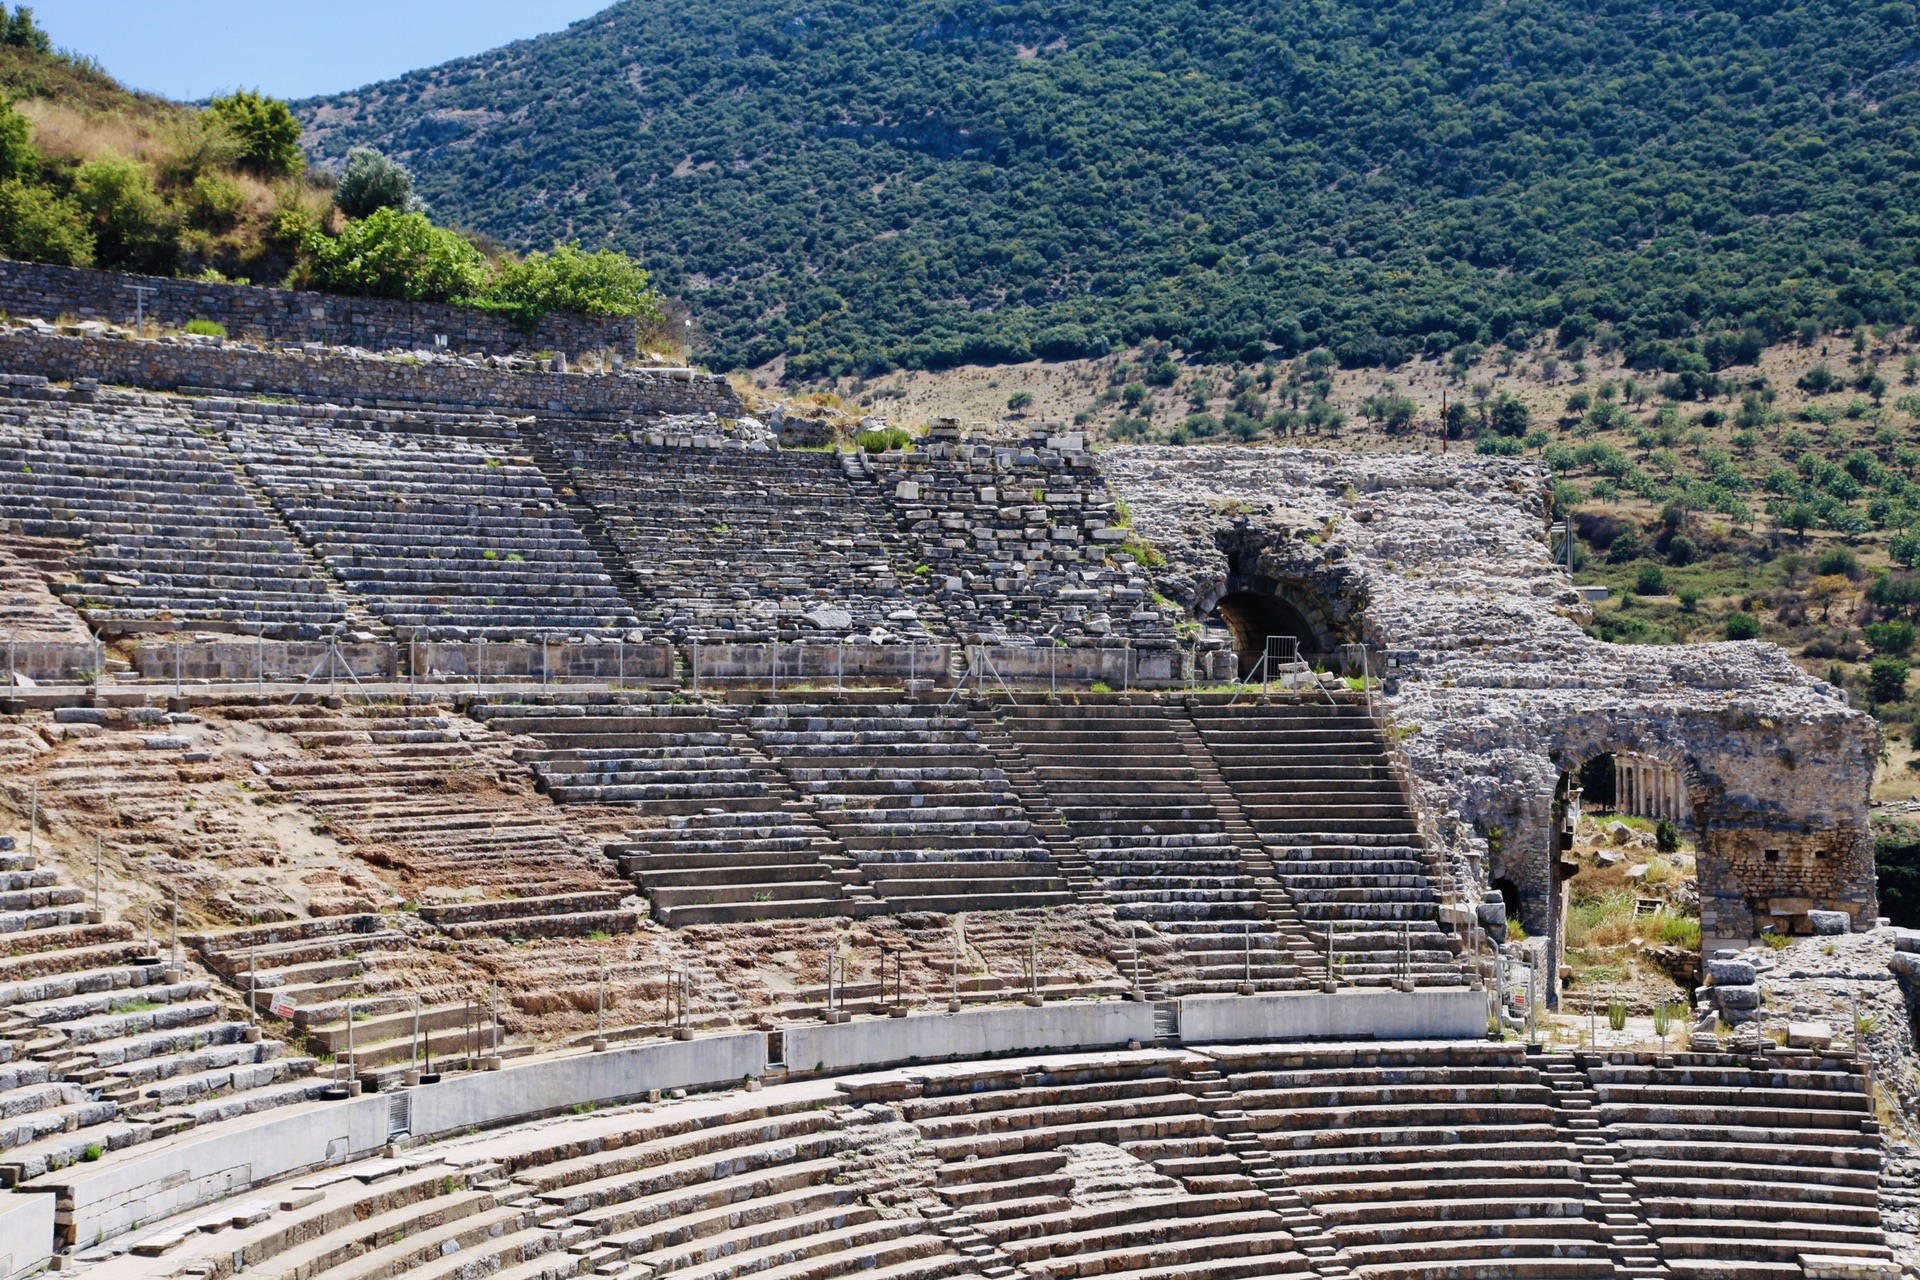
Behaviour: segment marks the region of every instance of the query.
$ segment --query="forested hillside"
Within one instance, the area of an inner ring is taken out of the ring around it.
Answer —
[[[1802,325],[1914,320],[1920,294],[1915,268],[1920,39],[1912,3],[1721,0],[1675,7],[1641,0],[1061,0],[997,5],[931,0],[631,0],[561,32],[298,108],[322,156],[373,144],[414,167],[435,210],[525,248],[569,238],[633,251],[693,307],[715,365],[758,364],[784,352],[798,374],[1096,353],[1155,337],[1219,356],[1273,343],[1284,355],[1323,344],[1351,367],[1554,328],[1562,338],[1626,343],[1644,364],[1685,360],[1650,344],[1728,329],[1776,339]]]

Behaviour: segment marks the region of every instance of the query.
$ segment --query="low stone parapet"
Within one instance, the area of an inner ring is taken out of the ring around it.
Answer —
[[[474,362],[379,357],[366,352],[268,349],[240,343],[134,339],[102,335],[69,335],[31,327],[0,331],[0,366],[15,374],[38,375],[54,381],[92,382],[184,392],[211,397],[281,395],[348,406],[478,413],[491,412],[617,421],[653,414],[738,416],[742,408],[725,378],[687,369],[629,370],[610,374],[501,369]]]
[[[774,645],[697,644],[685,646],[686,676],[696,683],[750,683],[755,685],[784,682],[817,684],[847,680],[946,680],[952,657],[952,645],[878,645],[867,643]]]

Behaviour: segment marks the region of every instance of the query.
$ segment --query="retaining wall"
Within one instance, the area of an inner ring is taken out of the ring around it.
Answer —
[[[951,663],[952,646],[945,645],[822,644],[691,645],[686,648],[689,676],[701,681],[766,683],[772,680],[814,682],[868,678],[945,680]]]
[[[640,1098],[653,1089],[716,1087],[764,1074],[768,1063],[768,1033],[744,1032],[543,1058],[425,1086],[246,1117],[110,1154],[99,1163],[72,1166],[27,1183],[23,1191],[57,1196],[58,1215],[44,1225],[67,1243],[88,1244],[280,1178],[373,1155],[399,1134],[422,1140],[556,1114],[575,1106],[613,1104]],[[844,1073],[909,1063],[988,1057],[1012,1053],[1117,1048],[1153,1040],[1155,1005],[1144,1002],[1075,1002],[788,1027],[781,1031],[784,1059],[793,1073]],[[1178,1002],[1181,1039],[1186,1043],[1314,1039],[1478,1039],[1485,1034],[1485,995],[1474,991],[1357,992],[1187,999]],[[24,1238],[40,1228],[34,1207],[15,1223]],[[10,1218],[0,1212],[0,1250],[6,1249]]]
[[[52,1254],[56,1207],[54,1195],[41,1193],[8,1197],[0,1201],[0,1280],[7,1280],[32,1273],[45,1267]]]
[[[1328,1039],[1423,1040],[1484,1038],[1487,1026],[1487,993],[1473,990],[1416,990],[1412,992],[1374,991],[1182,998],[1178,1021],[1182,1040],[1191,1044]]]
[[[692,370],[629,370],[618,373],[569,373],[491,368],[444,359],[385,358],[343,352],[270,350],[229,342],[60,334],[17,328],[0,333],[0,369],[62,381],[92,379],[102,383],[176,391],[213,397],[275,395],[369,408],[429,408],[439,412],[504,413],[623,422],[636,414],[714,414],[737,418],[743,408],[725,378]]]
[[[784,1061],[792,1073],[833,1073],[913,1062],[985,1057],[1021,1050],[1040,1051],[1125,1046],[1131,1042],[1146,1043],[1154,1039],[1154,1004],[1142,1002],[1088,1002],[970,1011],[786,1028],[782,1033]]]
[[[530,335],[503,317],[473,308],[339,296],[319,293],[156,277],[0,260],[0,311],[50,320],[65,316],[130,325],[136,320],[136,285],[145,292],[144,315],[149,322],[179,330],[195,319],[218,322],[234,336],[277,342],[317,342],[379,349],[432,347],[437,336],[447,336],[451,350],[495,354],[547,350],[577,353],[601,349],[634,351],[639,330],[633,317],[546,316]]]

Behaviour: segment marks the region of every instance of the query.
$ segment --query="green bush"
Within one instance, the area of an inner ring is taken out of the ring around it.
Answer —
[[[1636,575],[1634,587],[1634,593],[1641,595],[1665,595],[1667,590],[1667,582],[1665,572],[1659,565],[1641,565]]]
[[[194,180],[185,204],[186,217],[189,224],[197,228],[213,232],[224,232],[232,227],[245,205],[246,196],[239,184],[230,178],[215,173],[203,173]]]
[[[228,336],[228,332],[224,326],[216,322],[203,319],[194,319],[189,321],[185,328],[186,333],[191,334],[224,338]]]
[[[1483,435],[1475,442],[1475,452],[1482,455],[1503,456],[1519,456],[1523,451],[1522,441],[1511,436]]]
[[[57,265],[85,267],[94,265],[95,239],[85,224],[85,213],[76,202],[41,187],[10,179],[0,183],[0,252],[9,257]]]
[[[1730,641],[1753,640],[1759,637],[1761,630],[1760,620],[1753,615],[1742,612],[1730,615],[1725,622],[1725,638]]]
[[[1833,547],[1824,552],[1817,558],[1815,572],[1821,576],[1841,575],[1853,580],[1858,580],[1864,572],[1858,553],[1849,547]]]
[[[405,167],[376,150],[368,148],[353,148],[348,153],[334,193],[334,204],[350,219],[363,219],[386,207],[405,212],[424,212],[424,207],[414,194],[412,175]]]
[[[856,437],[856,444],[867,452],[876,453],[907,449],[911,442],[911,435],[902,428],[888,427],[883,429],[860,432]]]
[[[100,265],[164,275],[173,271],[178,259],[177,237],[170,213],[156,189],[152,172],[145,166],[115,153],[81,165],[73,178],[77,200],[88,216],[95,243],[95,257]]]
[[[1678,828],[1671,820],[1663,818],[1655,825],[1656,851],[1663,853],[1673,853],[1679,850],[1681,842]]]
[[[521,260],[502,263],[492,278],[476,291],[484,304],[513,313],[529,326],[549,312],[595,315],[631,316],[656,322],[661,319],[658,296],[651,286],[649,273],[628,256],[608,250],[585,253],[575,244],[561,244],[550,253],[534,252]]]
[[[1029,408],[1034,402],[1034,396],[1029,392],[1021,391],[1013,394],[1008,398],[1007,405],[1009,410],[1017,411]]]
[[[1870,624],[1863,629],[1865,637],[1876,652],[1896,656],[1903,656],[1909,652],[1916,640],[1916,628],[1912,622],[1902,619]]]
[[[1869,665],[1868,682],[1870,694],[1877,703],[1901,701],[1905,698],[1909,667],[1905,661],[1891,656],[1875,656]]]
[[[305,158],[299,146],[303,127],[285,102],[249,90],[211,99],[207,111],[234,133],[240,144],[240,163],[262,176],[282,176],[296,174],[305,169]]]
[[[367,218],[349,224],[338,238],[310,233],[305,244],[312,257],[311,280],[321,288],[339,293],[411,301],[447,302],[472,296],[487,284],[486,264],[480,252],[458,234],[435,226],[423,215],[382,208]]]

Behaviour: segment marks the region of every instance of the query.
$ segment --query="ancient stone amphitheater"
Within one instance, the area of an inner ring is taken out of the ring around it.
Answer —
[[[1603,1053],[1519,1037],[1524,995],[1554,1005],[1579,765],[1618,752],[1657,779],[1696,839],[1709,951],[1757,936],[1876,928],[1866,792],[1878,743],[1872,722],[1760,644],[1632,651],[1587,642],[1580,595],[1551,561],[1544,475],[1521,461],[1267,451],[1089,450],[1075,434],[936,428],[910,452],[827,451],[819,422],[746,418],[727,383],[689,370],[491,349],[478,338],[377,354],[267,327],[246,341],[136,336],[105,322],[48,323],[73,308],[14,282],[0,348],[0,634],[7,648],[0,904],[0,1278],[51,1266],[115,1277],[444,1278],[1215,1277],[1897,1277],[1904,1256],[1882,1230],[1882,1123],[1897,1118],[1850,1034],[1792,1047],[1681,1023],[1671,1046]],[[1721,962],[1707,1004],[1735,1023],[1763,997],[1741,961]],[[418,315],[353,319],[392,333]]]

